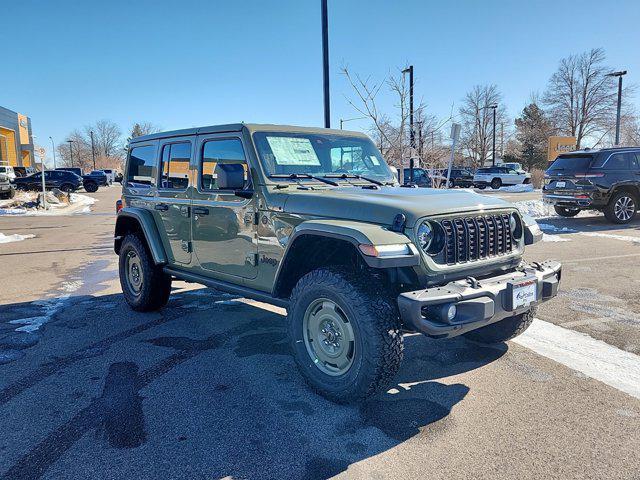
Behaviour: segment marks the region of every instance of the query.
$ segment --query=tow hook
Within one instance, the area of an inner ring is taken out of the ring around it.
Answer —
[[[467,282],[471,287],[471,288],[476,289],[480,288],[480,284],[478,280],[475,277],[469,276],[465,279]]]

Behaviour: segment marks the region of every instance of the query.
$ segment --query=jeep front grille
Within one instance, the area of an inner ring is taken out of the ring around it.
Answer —
[[[445,233],[444,263],[451,265],[490,258],[511,253],[514,246],[514,242],[509,225],[509,213],[470,217],[461,217],[443,220],[440,223]]]

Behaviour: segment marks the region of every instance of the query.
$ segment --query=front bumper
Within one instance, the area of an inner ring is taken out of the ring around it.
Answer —
[[[477,281],[473,278],[451,282],[444,286],[403,293],[397,299],[401,317],[406,327],[433,337],[442,338],[454,337],[512,316],[526,312],[535,306],[556,296],[561,275],[561,263],[554,261],[547,261],[541,264],[535,263],[524,266],[513,272]],[[536,286],[536,300],[525,306],[513,308],[513,288],[523,282],[534,282]],[[457,313],[453,320],[448,320],[445,313],[450,304],[456,304]]]

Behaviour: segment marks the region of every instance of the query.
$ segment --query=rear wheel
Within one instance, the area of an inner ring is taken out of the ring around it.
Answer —
[[[316,392],[337,403],[348,403],[361,401],[386,387],[400,367],[403,354],[403,347],[397,307],[382,285],[369,279],[364,279],[340,268],[314,270],[301,278],[292,292],[287,318],[290,344],[298,367],[306,381]]]
[[[133,310],[140,311],[152,311],[163,307],[168,301],[171,288],[171,277],[162,271],[162,267],[155,265],[143,240],[137,234],[129,234],[124,238],[119,255],[119,274],[122,290],[126,301]]]
[[[555,210],[557,214],[563,217],[574,217],[580,212],[580,208],[571,208],[559,206],[554,206],[554,210]]]
[[[93,193],[97,191],[98,189],[98,184],[94,182],[88,182],[84,184],[84,188],[86,192]]]
[[[533,306],[530,310],[522,314],[509,317],[497,322],[467,333],[463,335],[472,340],[480,343],[489,344],[501,343],[514,338],[524,332],[531,324],[534,318],[537,308]]]
[[[502,183],[501,179],[499,178],[494,178],[491,182],[491,188],[494,189],[498,189],[501,187]]]
[[[66,193],[71,193],[75,191],[75,189],[73,185],[69,183],[65,183],[60,186],[60,190]]]
[[[634,195],[624,190],[613,195],[608,205],[603,210],[606,217],[609,221],[619,224],[625,224],[632,221],[637,211],[637,201]]]

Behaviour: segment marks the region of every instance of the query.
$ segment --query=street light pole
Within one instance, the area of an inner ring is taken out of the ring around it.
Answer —
[[[410,154],[409,165],[410,183],[413,184],[414,174],[413,176],[414,164],[413,151],[415,148],[414,116],[414,72],[413,65],[411,65],[402,71],[402,74],[409,73],[409,90],[410,88],[409,98],[410,106],[409,104],[410,120]]]
[[[56,160],[55,145],[53,140],[51,136],[49,138],[51,142],[52,146],[53,157],[54,169],[55,171],[56,167]]]
[[[619,145],[620,139],[620,131],[621,111],[622,89],[623,76],[627,73],[626,69],[625,71],[619,71],[608,74],[607,76],[618,77],[618,88],[617,107],[616,126],[615,145]]]
[[[368,118],[369,117],[363,116],[362,117],[358,117],[346,119],[340,119],[340,128],[342,131],[343,127],[343,123],[349,122],[351,121],[360,120]]]
[[[323,66],[323,79],[324,101],[324,120],[325,128],[330,128],[330,102],[329,79],[329,56],[328,33],[328,13],[327,0],[321,0],[322,32],[322,44]]]
[[[94,143],[94,135],[93,131],[90,131],[91,143],[92,154],[93,164],[93,169],[95,172],[96,168],[95,150]]]
[[[497,104],[493,104],[486,107],[484,108],[491,108],[493,111],[493,125],[492,146],[492,165],[495,166],[496,154],[496,111],[498,106]]]
[[[67,143],[69,143],[70,155],[71,168],[72,166],[73,168],[73,156],[72,143],[75,141],[71,140],[67,140]]]

